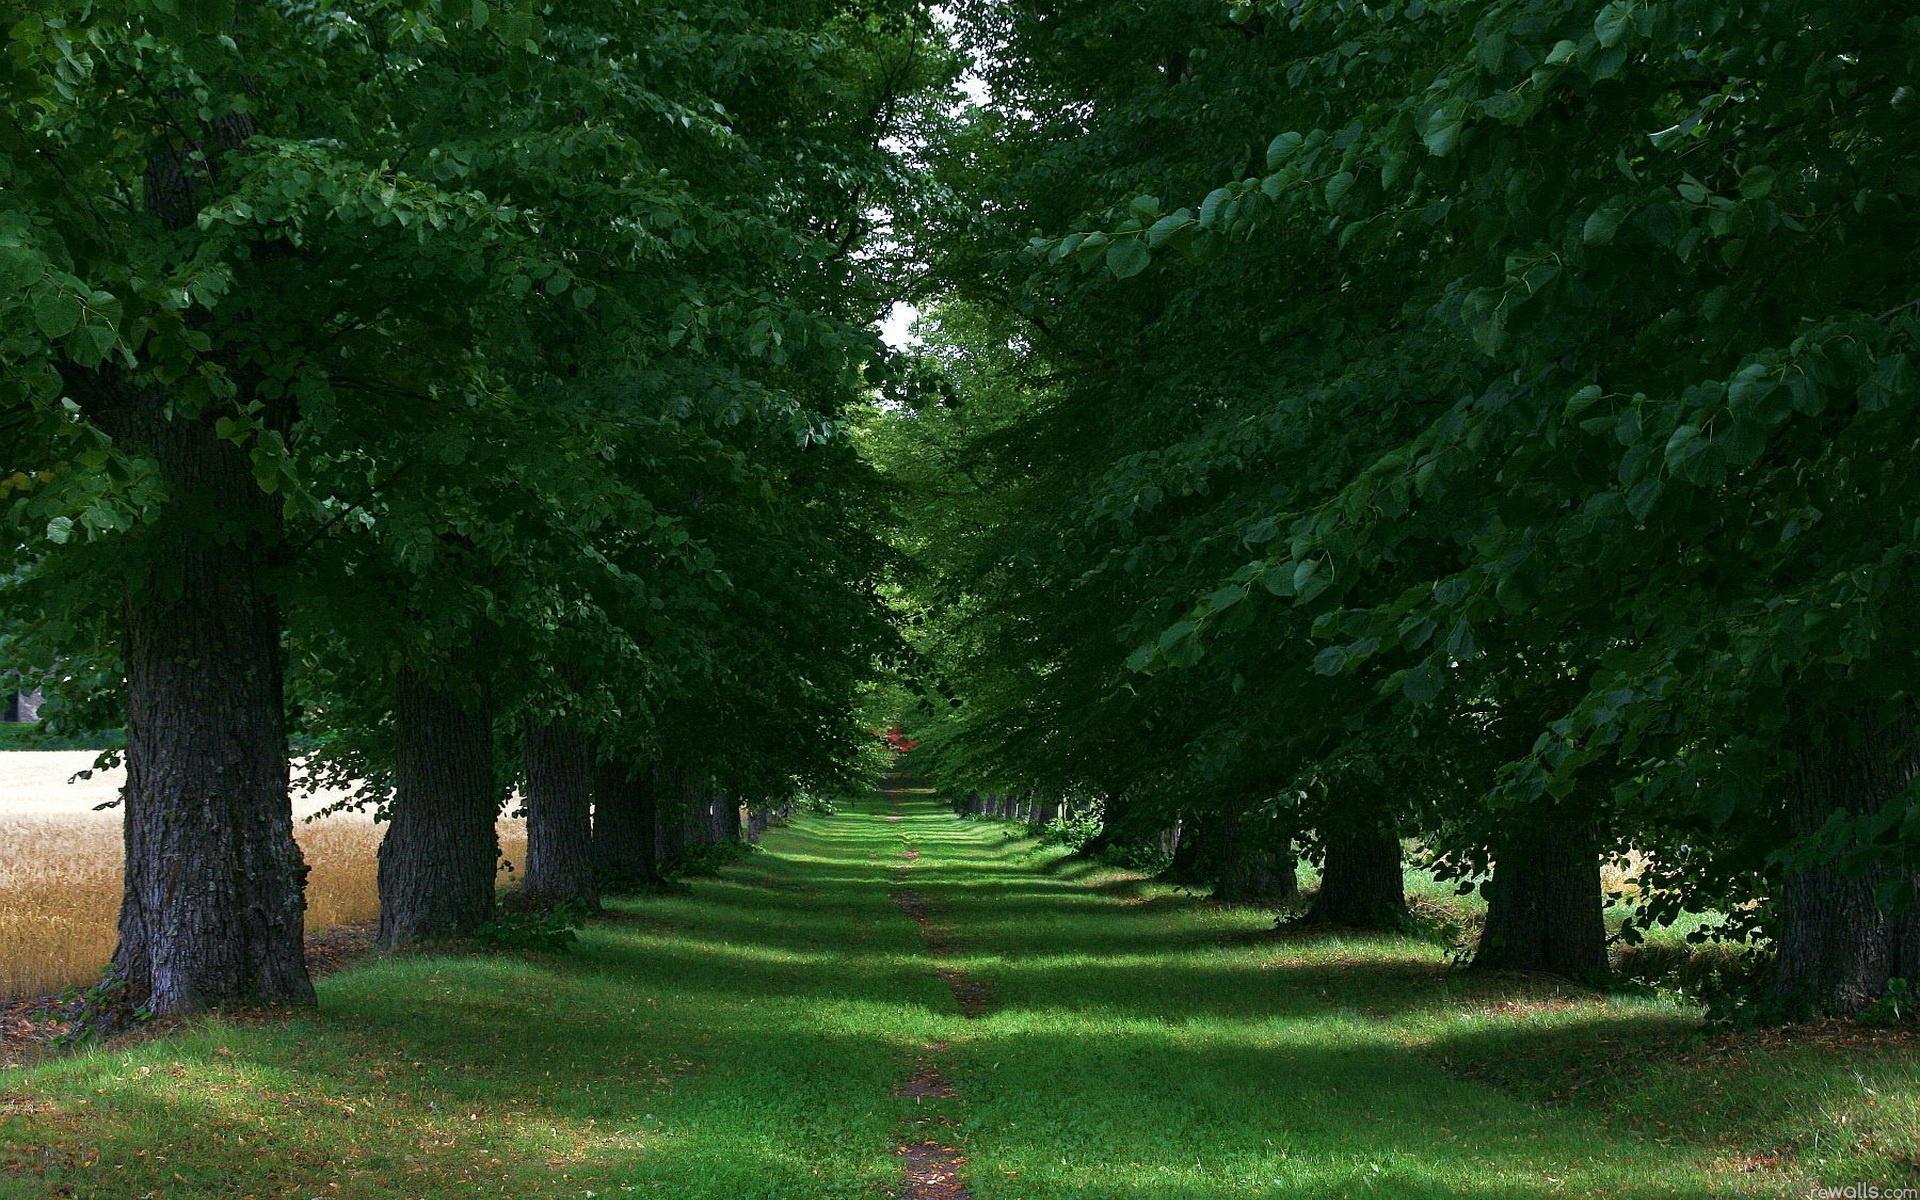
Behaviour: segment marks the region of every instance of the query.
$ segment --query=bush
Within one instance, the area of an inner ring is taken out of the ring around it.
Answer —
[[[693,847],[666,865],[665,874],[674,877],[707,877],[715,875],[722,868],[759,852],[759,848],[742,840],[731,840]]]
[[[590,915],[581,906],[570,904],[543,906],[515,902],[510,898],[502,904],[499,917],[475,931],[474,940],[483,946],[498,950],[527,950],[554,953],[568,951],[578,940],[578,929]]]
[[[1869,1024],[1892,1025],[1913,1022],[1920,1013],[1920,996],[1914,995],[1914,989],[1907,979],[1898,978],[1890,980],[1883,995],[1859,1014],[1859,1020]]]
[[[1043,844],[1063,844],[1076,852],[1080,851],[1100,833],[1102,827],[1099,817],[1090,813],[1058,817],[1037,827],[1037,834]]]
[[[1149,875],[1158,875],[1166,871],[1171,865],[1171,855],[1156,839],[1125,844],[1118,844],[1107,847],[1098,857],[1100,861],[1124,869]]]

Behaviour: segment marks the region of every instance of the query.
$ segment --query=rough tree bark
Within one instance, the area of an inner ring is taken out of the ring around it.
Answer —
[[[1213,827],[1216,832],[1213,867],[1213,899],[1232,904],[1278,903],[1297,898],[1299,893],[1295,857],[1269,830],[1261,830],[1262,820],[1250,816],[1242,806],[1228,806]]]
[[[423,939],[469,934],[494,917],[499,846],[495,827],[499,804],[494,768],[491,718],[470,662],[452,663],[446,677],[436,680],[404,667],[397,678],[395,705],[395,796],[388,828],[378,850],[379,943],[388,948]]]
[[[144,1007],[157,1014],[175,1014],[225,1002],[311,1003],[314,996],[302,953],[305,864],[291,833],[279,613],[261,574],[283,547],[278,505],[255,483],[245,450],[217,436],[214,412],[192,413],[157,388],[137,384],[108,364],[91,372],[68,372],[67,385],[91,418],[124,448],[153,458],[169,498],[165,511],[141,531],[142,570],[124,593],[123,660],[127,699],[123,898],[110,976],[122,985],[116,1012]],[[238,150],[254,132],[251,117],[235,115],[209,122],[201,142],[166,140],[149,156],[144,191],[147,210],[168,230],[192,226],[222,155]],[[289,419],[284,405],[266,414],[279,426]],[[245,371],[234,371],[235,383],[246,389]]]
[[[1600,868],[1598,827],[1591,817],[1548,813],[1522,822],[1494,844],[1494,874],[1483,889],[1489,905],[1471,966],[1478,969],[1544,972],[1587,981],[1603,980],[1609,973]]]
[[[1196,886],[1209,880],[1214,852],[1212,823],[1205,821],[1196,813],[1190,811],[1182,814],[1176,826],[1178,833],[1167,869],[1163,873],[1163,877],[1170,882],[1191,886]]]
[[[536,722],[529,728],[524,741],[528,848],[522,898],[535,905],[579,904],[591,910],[598,907],[591,834],[591,756],[587,740],[566,720]]]
[[[657,868],[663,876],[686,854],[684,805],[685,801],[684,786],[679,774],[670,768],[656,767],[653,772],[654,818],[654,845]]]
[[[717,787],[710,798],[710,813],[714,843],[719,844],[740,840],[741,834],[738,801],[729,788]]]
[[[1879,865],[1856,875],[1831,862],[1797,867],[1784,876],[1776,902],[1778,914],[1777,952],[1769,987],[1772,997],[1792,1015],[1853,1015],[1876,1001],[1894,978],[1920,981],[1920,877]],[[1920,767],[1920,734],[1911,705],[1890,721],[1871,711],[1858,711],[1837,722],[1802,722],[1792,745],[1797,762],[1784,781],[1789,831],[1798,840],[1816,834],[1836,812],[1855,817],[1878,813],[1911,783]],[[1883,888],[1903,895],[1905,907],[1883,908],[1878,893]]]
[[[592,836],[594,865],[602,891],[615,894],[642,890],[659,882],[661,878],[655,841],[657,826],[655,772],[634,770],[622,764],[603,763],[595,770]]]
[[[691,777],[682,776],[682,789],[683,844],[688,850],[713,844],[712,798],[710,791]]]
[[[168,416],[162,395],[96,374],[97,419],[125,446],[153,457],[170,493],[168,508],[146,532],[144,575],[125,594],[123,655],[128,704],[124,833],[125,868],[118,944],[110,968],[127,1005],[170,1015],[226,1002],[312,1003],[314,996],[302,953],[305,864],[293,838],[284,714],[280,616],[261,574],[282,543],[278,507],[255,483],[245,451],[215,436],[212,417]]]
[[[1403,884],[1400,845],[1392,825],[1364,822],[1334,825],[1322,831],[1324,854],[1320,885],[1304,919],[1311,923],[1324,923],[1367,929],[1389,929],[1401,926],[1408,917]]]

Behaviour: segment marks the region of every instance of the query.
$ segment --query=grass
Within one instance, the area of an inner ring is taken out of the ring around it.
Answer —
[[[95,982],[113,950],[122,876],[121,824],[117,815],[50,813],[8,815],[0,809],[0,998],[39,995]],[[342,816],[295,824],[296,835],[309,865],[307,927],[313,931],[378,919],[376,850],[382,828],[359,816]],[[502,849],[510,862],[523,860],[524,821],[501,822]]]
[[[889,1196],[901,1177],[892,1149],[929,1112],[946,1112],[979,1200],[1249,1200],[1282,1195],[1432,1197],[1788,1195],[1814,1184],[1920,1182],[1920,1054],[1912,1040],[1827,1032],[1793,1041],[1702,1037],[1690,1012],[1664,999],[1600,996],[1533,981],[1463,978],[1435,945],[1405,938],[1274,934],[1262,913],[1222,909],[1034,845],[999,823],[962,822],[915,798],[894,824],[875,801],[769,833],[766,850],[681,893],[621,902],[565,957],[410,956],[377,959],[321,981],[322,1007],[291,1018],[207,1020],[172,1034],[0,1075],[0,1196],[672,1197],[695,1200]],[[909,880],[953,945],[940,964],[987,985],[994,1003],[984,1019],[962,1020],[911,922],[888,899],[897,873]],[[937,1046],[955,1101],[896,1098],[894,1086]]]

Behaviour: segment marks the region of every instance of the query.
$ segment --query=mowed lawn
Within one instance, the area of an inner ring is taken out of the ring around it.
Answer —
[[[0,1197],[83,1196],[360,1197],[657,1195],[702,1200],[889,1196],[901,1183],[894,1146],[930,1127],[965,1152],[976,1198],[1218,1200],[1287,1196],[1454,1197],[1788,1195],[1816,1185],[1920,1183],[1920,1056],[1911,1040],[1822,1033],[1798,1039],[1702,1037],[1686,1010],[1656,999],[1595,996],[1525,981],[1472,979],[1450,969],[1440,948],[1409,939],[1275,933],[1262,913],[1226,910],[1040,849],[1002,824],[957,821],[925,797],[893,806],[875,799],[768,834],[764,851],[681,894],[620,903],[567,955],[377,959],[321,981],[321,1009],[292,1019],[221,1020],[0,1075]],[[990,1012],[966,1021],[891,891],[905,881],[954,949],[938,963],[986,986]],[[958,1096],[950,1101],[899,1098],[894,1088],[933,1052]]]

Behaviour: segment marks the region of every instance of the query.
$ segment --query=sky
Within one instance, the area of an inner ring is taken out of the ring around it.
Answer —
[[[888,346],[903,351],[918,344],[910,331],[911,324],[919,317],[919,307],[903,302],[893,304],[880,321],[881,336]],[[970,68],[963,73],[958,82],[960,91],[966,103],[976,105],[987,103],[987,84],[978,72]]]
[[[913,305],[899,301],[891,306],[880,322],[881,336],[888,346],[896,350],[903,350],[918,344],[910,332],[911,323],[919,316],[919,310]]]

